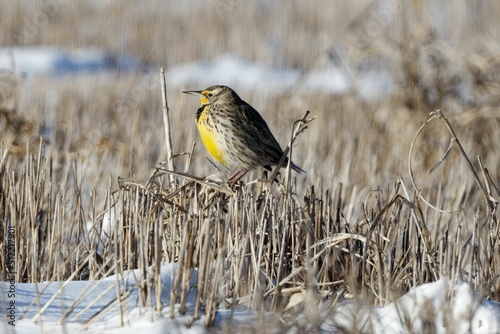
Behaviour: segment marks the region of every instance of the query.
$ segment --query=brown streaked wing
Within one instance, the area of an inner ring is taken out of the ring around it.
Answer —
[[[250,131],[258,138],[259,143],[263,145],[262,149],[275,159],[278,160],[271,162],[277,163],[281,157],[283,152],[279,144],[273,135],[267,124],[260,114],[253,107],[246,103],[247,102],[242,101],[239,105],[239,109],[242,119],[245,123]]]

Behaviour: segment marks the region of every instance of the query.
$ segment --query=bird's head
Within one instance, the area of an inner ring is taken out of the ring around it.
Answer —
[[[212,104],[217,102],[218,100],[222,100],[228,102],[233,101],[240,98],[238,96],[230,87],[219,85],[209,87],[204,90],[200,91],[182,91],[185,93],[199,96],[201,104],[202,105]]]

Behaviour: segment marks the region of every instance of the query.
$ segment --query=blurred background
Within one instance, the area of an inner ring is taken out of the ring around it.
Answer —
[[[0,0],[1,13],[0,56],[0,133],[5,166],[10,170],[22,169],[22,158],[28,152],[36,152],[42,139],[46,157],[53,159],[54,173],[64,180],[68,175],[89,191],[116,185],[117,176],[147,179],[153,166],[165,159],[165,142],[159,81],[159,67],[166,68],[174,154],[195,151],[188,171],[201,177],[217,172],[208,162],[194,123],[194,116],[200,101],[180,93],[187,89],[202,89],[215,84],[228,84],[263,115],[283,147],[289,141],[293,122],[308,110],[317,118],[300,138],[293,152],[293,160],[309,173],[297,177],[297,183],[305,187],[311,184],[331,188],[340,183],[368,191],[379,186],[386,187],[400,177],[409,179],[408,162],[410,145],[418,129],[434,109],[441,109],[450,119],[473,160],[480,155],[496,181],[500,175],[499,160],[500,136],[500,20],[500,4],[497,0],[415,1],[382,0],[368,1],[294,1],[280,2],[231,0],[191,1],[137,1]],[[450,137],[444,125],[434,122],[416,139],[412,164],[419,185],[435,193],[437,184],[446,184],[450,199],[459,189],[475,186],[455,149],[430,177],[429,169],[443,157],[450,143]],[[176,158],[176,169],[186,170],[186,154]]]

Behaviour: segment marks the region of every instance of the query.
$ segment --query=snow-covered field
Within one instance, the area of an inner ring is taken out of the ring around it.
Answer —
[[[163,307],[160,315],[152,311],[150,307],[138,307],[139,297],[137,285],[141,280],[141,273],[137,270],[128,272],[124,277],[112,276],[100,281],[77,281],[11,285],[6,281],[0,285],[3,306],[1,311],[6,313],[6,317],[0,328],[1,333],[63,333],[84,331],[88,333],[136,333],[141,330],[150,333],[206,333],[228,329],[232,332],[236,332],[243,327],[255,326],[254,330],[259,330],[259,318],[265,317],[267,321],[278,320],[276,315],[270,313],[264,315],[240,309],[231,314],[231,310],[220,310],[213,328],[205,328],[203,314],[197,321],[192,318],[196,292],[196,273],[192,274],[191,282],[192,290],[188,297],[187,310],[184,316],[175,311],[175,319],[170,317],[170,295],[171,279],[176,268],[175,264],[164,264],[161,268],[162,289],[161,298]],[[303,324],[308,323],[311,329],[316,328],[325,333],[336,332],[341,328],[373,333],[398,333],[407,332],[422,333],[434,328],[436,333],[500,333],[500,304],[479,298],[471,291],[466,283],[459,281],[453,282],[445,277],[436,282],[424,285],[412,290],[398,300],[383,307],[376,307],[349,300],[342,301],[330,311],[326,300],[323,310],[318,310],[320,319],[317,325],[309,320],[305,314],[297,322]],[[121,296],[121,317],[119,311],[118,292]],[[277,329],[266,328],[271,332],[281,332]]]

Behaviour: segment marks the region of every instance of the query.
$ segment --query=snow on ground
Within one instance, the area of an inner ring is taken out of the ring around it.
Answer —
[[[35,333],[39,332],[54,333],[61,333],[85,330],[89,333],[132,333],[138,330],[148,330],[149,334],[157,333],[176,332],[178,328],[182,328],[184,333],[196,333],[205,332],[202,320],[188,330],[185,325],[188,316],[181,316],[176,319],[170,319],[169,314],[166,307],[161,318],[151,312],[150,308],[138,307],[139,296],[137,285],[142,279],[139,270],[128,271],[124,277],[114,276],[98,281],[79,281],[57,282],[34,284],[15,284],[15,297],[7,298],[11,283],[3,282],[0,288],[3,299],[1,305],[9,305],[11,299],[15,301],[15,327],[9,324],[10,318],[0,324],[0,333]],[[170,283],[175,265],[166,264],[161,267],[162,293],[162,302],[165,306],[170,304]],[[117,302],[117,290],[128,296],[123,307],[125,326],[121,328]],[[194,304],[195,291],[188,296],[188,304]],[[195,283],[197,275],[193,275],[191,283]],[[108,307],[109,312],[100,312]],[[2,307],[1,313],[5,312],[6,308]],[[38,319],[38,313],[43,315]]]
[[[131,56],[125,55],[115,56],[110,54],[103,50],[97,49],[83,49],[72,51],[68,51],[57,48],[49,47],[35,47],[27,48],[0,48],[0,69],[7,69],[27,76],[46,75],[50,75],[54,76],[58,75],[73,74],[80,72],[91,72],[125,70],[131,70],[139,67],[140,62]]]
[[[355,327],[359,332],[388,333],[424,333],[428,332],[441,333],[500,333],[500,303],[493,302],[478,297],[469,287],[467,283],[460,281],[453,282],[445,277],[438,281],[420,286],[413,289],[393,303],[381,308],[365,305],[360,308],[360,304],[348,302],[336,306],[336,313],[327,322],[333,329],[341,325],[345,328]]]
[[[253,90],[259,89],[268,92],[280,92],[292,88],[304,91],[323,91],[334,94],[340,94],[355,91],[363,98],[389,96],[393,88],[393,79],[387,70],[376,68],[356,72],[346,68],[338,62],[323,60],[318,66],[306,72],[296,69],[280,68],[253,63],[231,55],[224,55],[210,62],[197,62],[184,64],[168,69],[166,74],[169,87],[198,87],[202,89],[215,84],[221,84],[230,86],[238,90],[242,89]],[[156,76],[159,68],[144,68],[140,61],[129,55],[112,55],[103,50],[95,49],[68,51],[56,48],[44,47],[28,47],[24,48],[0,48],[0,69],[6,69],[31,77],[43,75],[48,76],[61,76],[69,74],[122,71],[154,71]]]
[[[98,281],[75,281],[32,284],[15,284],[15,297],[8,298],[8,291],[12,289],[9,282],[1,282],[0,287],[3,321],[0,325],[0,333],[62,333],[86,331],[86,333],[135,333],[146,330],[149,334],[160,333],[202,333],[215,332],[228,329],[231,312],[227,310],[220,310],[213,329],[204,328],[204,316],[194,322],[192,318],[196,292],[195,288],[197,277],[194,271],[191,280],[192,289],[187,300],[187,312],[181,316],[177,311],[174,319],[170,318],[170,292],[172,275],[176,268],[176,264],[163,264],[161,268],[162,291],[161,295],[163,307],[161,316],[147,308],[137,306],[139,298],[137,283],[142,279],[139,270],[128,271],[124,277],[114,276]],[[447,278],[415,288],[396,301],[384,307],[376,307],[352,301],[342,301],[329,313],[324,312],[321,316],[324,320],[320,326],[320,331],[326,333],[336,332],[342,329],[355,329],[361,332],[384,333],[425,332],[434,326],[435,333],[500,333],[500,304],[478,298],[464,282],[458,281],[453,284]],[[234,313],[230,330],[236,332],[240,326],[258,324],[259,313],[237,309]],[[124,326],[120,326],[120,317],[117,305],[117,290],[128,294],[128,299],[123,302],[123,312]],[[15,318],[9,319],[8,306],[11,300],[15,301]],[[276,315],[269,313],[265,317],[277,319]],[[8,321],[14,321],[12,326]]]

